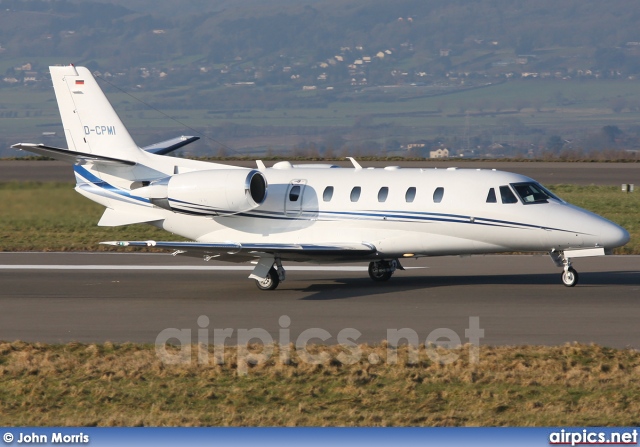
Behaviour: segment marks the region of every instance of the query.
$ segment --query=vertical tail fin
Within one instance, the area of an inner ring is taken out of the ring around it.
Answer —
[[[107,157],[111,157],[125,160],[136,161],[141,151],[133,140],[120,119],[89,70],[85,67],[63,66],[51,66],[50,71],[69,150]]]

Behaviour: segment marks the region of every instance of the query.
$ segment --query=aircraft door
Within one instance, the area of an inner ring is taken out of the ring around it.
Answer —
[[[285,198],[285,202],[284,206],[285,210],[285,215],[291,217],[297,217],[301,214],[302,210],[303,198],[306,185],[306,180],[302,179],[295,179],[290,182]]]

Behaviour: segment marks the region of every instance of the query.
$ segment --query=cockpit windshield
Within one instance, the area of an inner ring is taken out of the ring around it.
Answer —
[[[511,185],[518,195],[524,204],[529,204],[548,203],[548,199],[553,199],[562,202],[563,201],[538,183],[532,182],[528,182],[526,183],[513,183]]]

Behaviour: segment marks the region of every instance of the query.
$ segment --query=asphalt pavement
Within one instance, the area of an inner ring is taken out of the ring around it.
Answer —
[[[397,272],[388,283],[374,283],[368,277],[364,263],[340,266],[287,265],[287,280],[275,291],[260,291],[248,277],[252,265],[233,265],[160,254],[76,253],[0,253],[0,340],[18,340],[46,342],[135,342],[154,343],[164,328],[191,329],[195,344],[197,329],[206,329],[211,342],[217,329],[233,329],[227,343],[235,343],[239,329],[263,328],[276,342],[284,328],[293,342],[307,329],[322,328],[325,340],[315,339],[319,343],[334,344],[343,329],[356,329],[360,334],[356,342],[376,343],[388,338],[389,331],[404,329],[415,332],[423,343],[436,329],[445,328],[455,332],[463,343],[467,342],[465,331],[476,316],[485,334],[480,343],[494,345],[555,345],[574,342],[591,343],[620,348],[640,348],[640,256],[613,256],[576,259],[573,266],[580,272],[580,283],[574,288],[564,287],[560,281],[560,271],[546,255],[446,257],[404,261],[408,270]],[[209,319],[206,325],[198,325],[198,318],[204,315]],[[282,316],[288,316],[290,324],[282,327]]]

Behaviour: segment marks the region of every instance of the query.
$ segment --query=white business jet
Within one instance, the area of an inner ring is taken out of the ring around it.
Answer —
[[[562,271],[562,282],[570,288],[578,282],[578,274],[571,264],[573,258],[604,255],[629,241],[628,231],[597,215],[567,203],[530,178],[518,174],[482,169],[436,169],[364,168],[352,158],[352,169],[327,165],[294,165],[285,161],[268,168],[259,159],[255,169],[163,156],[198,138],[186,136],[141,149],[136,145],[89,70],[83,67],[57,66],[49,67],[66,137],[67,150],[40,144],[17,144],[12,147],[73,163],[79,193],[107,208],[97,225],[110,226],[146,223],[187,238],[191,242],[134,241],[109,241],[102,244],[133,247],[159,247],[177,254],[234,262],[251,262],[256,265],[250,276],[262,290],[274,290],[285,277],[284,262],[342,263],[347,262],[369,262],[369,276],[375,281],[387,281],[397,269],[402,269],[400,259],[433,256],[483,254],[506,252],[547,252]]]

